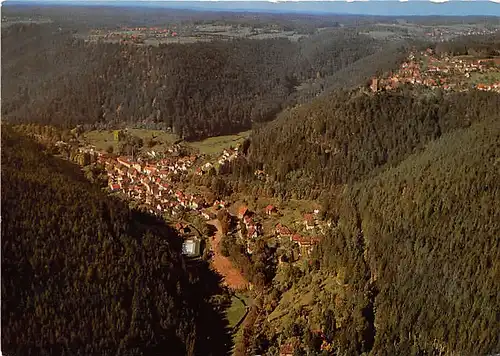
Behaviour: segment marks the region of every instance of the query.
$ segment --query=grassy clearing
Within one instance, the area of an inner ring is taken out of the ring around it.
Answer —
[[[127,130],[134,136],[142,138],[144,141],[148,140],[153,137],[155,137],[155,141],[160,143],[164,145],[171,145],[180,138],[177,135],[167,132],[159,130],[132,129]]]
[[[500,73],[498,72],[491,72],[489,73],[472,73],[470,79],[471,83],[477,84],[481,83],[482,84],[492,84],[500,81]]]
[[[247,297],[241,294],[237,294],[237,297],[235,296],[232,297],[232,302],[231,306],[227,309],[226,314],[229,323],[229,327],[232,328],[237,325],[242,318],[245,314],[246,310],[246,305],[241,301],[244,300],[247,304]]]
[[[379,39],[381,40],[396,36],[398,35],[394,33],[395,32],[379,30],[381,31],[371,31],[364,33],[364,34],[369,36],[375,39]]]
[[[212,137],[201,141],[191,142],[187,143],[187,145],[203,154],[212,155],[221,153],[224,148],[233,147],[242,142],[250,135],[251,131],[247,131],[232,135]],[[128,129],[128,132],[132,135],[143,139],[144,143],[142,151],[152,150],[159,151],[164,151],[180,138],[172,133],[158,130],[134,129]],[[86,142],[94,146],[99,150],[106,151],[110,145],[113,147],[114,152],[118,152],[119,142],[114,141],[114,130],[94,130],[85,133],[84,138]],[[157,144],[151,148],[147,147],[146,142],[153,137]]]
[[[150,150],[146,145],[147,140],[155,136],[154,141],[158,143],[150,149],[160,152],[173,144],[178,138],[176,135],[168,132],[157,130],[133,129],[128,129],[128,131],[131,135],[142,138],[144,142],[143,151]],[[105,151],[109,146],[113,147],[114,152],[117,152],[119,147],[119,142],[114,140],[114,130],[95,130],[84,133],[85,141],[94,146],[99,150]]]
[[[241,132],[237,134],[224,136],[211,137],[201,141],[192,142],[188,145],[196,149],[201,153],[209,155],[217,154],[222,152],[224,148],[228,148],[230,146],[235,146],[239,143],[241,143],[250,135],[251,131]]]
[[[84,137],[85,141],[94,146],[99,150],[104,151],[110,146],[112,146],[115,153],[118,149],[118,142],[115,142],[113,136],[113,130],[95,130],[84,133]]]

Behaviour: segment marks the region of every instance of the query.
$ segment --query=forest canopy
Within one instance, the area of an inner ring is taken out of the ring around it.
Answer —
[[[263,169],[269,176],[267,186],[271,188],[275,195],[283,197],[318,198],[324,191],[334,187],[359,181],[376,174],[389,166],[394,166],[413,153],[422,150],[427,144],[448,132],[490,118],[497,118],[500,111],[500,98],[499,94],[476,91],[454,93],[404,88],[398,91],[386,92],[375,95],[368,94],[361,91],[336,91],[330,95],[307,104],[285,111],[274,121],[253,131],[246,164],[236,164],[232,173],[237,177],[254,180],[253,172],[257,169]]]
[[[51,24],[43,25],[13,25],[2,31],[2,71],[4,80],[2,86],[2,116],[10,122],[18,123],[29,121],[71,128],[83,123],[86,128],[112,128],[130,126],[169,130],[186,139],[228,134],[249,129],[255,124],[272,120],[284,108],[303,97],[309,98],[335,84],[327,79],[339,70],[347,68],[366,56],[380,54],[387,44],[351,29],[332,29],[295,42],[284,39],[214,41],[209,43],[173,44],[156,46],[139,46],[99,42],[91,43],[74,37],[71,32]],[[300,87],[301,82],[322,79],[324,83],[312,92]],[[384,56],[372,57],[373,67],[387,67],[386,63],[393,63],[384,52]],[[403,49],[390,47],[394,53]],[[374,73],[364,73],[363,80]]]
[[[257,319],[245,352],[269,354],[285,345],[293,345],[296,354],[324,355],[329,354],[413,355],[432,354],[494,354],[500,352],[498,312],[500,303],[500,212],[498,208],[500,194],[499,145],[500,140],[499,95],[474,92],[433,98],[402,92],[367,96],[359,93],[341,93],[296,110],[256,132],[252,139],[249,160],[259,158],[270,176],[267,182],[248,180],[249,190],[262,189],[287,199],[320,192],[325,220],[333,223],[306,265],[288,265],[280,267],[261,307],[276,309],[272,314]],[[336,152],[337,158],[325,156],[325,150]],[[383,152],[382,159],[376,160],[378,152]]]
[[[217,343],[206,344],[202,315],[210,315],[210,307],[204,300],[206,294],[199,286],[200,273],[191,273],[181,255],[181,240],[172,229],[154,218],[128,208],[122,201],[109,197],[97,187],[87,181],[77,166],[44,153],[42,146],[22,136],[3,123],[2,131],[2,353],[9,355],[90,355],[151,355],[167,349],[175,355],[211,354]],[[211,315],[212,329],[217,321],[217,316]],[[210,283],[208,278],[203,280],[203,289]]]

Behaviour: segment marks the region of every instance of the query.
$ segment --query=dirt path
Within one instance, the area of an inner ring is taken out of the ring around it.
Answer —
[[[219,245],[222,238],[221,226],[218,220],[212,220],[207,223],[216,227],[217,231],[213,238],[210,241],[213,253],[212,264],[215,270],[223,276],[224,283],[229,287],[235,290],[242,290],[248,288],[248,282],[237,268],[233,266],[232,262],[226,257],[221,254]]]

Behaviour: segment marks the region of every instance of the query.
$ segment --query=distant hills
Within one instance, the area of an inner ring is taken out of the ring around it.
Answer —
[[[165,8],[185,9],[209,11],[267,12],[286,13],[333,14],[346,14],[380,16],[500,16],[500,4],[495,3],[499,0],[485,1],[438,0],[430,1],[424,0],[396,1],[284,1],[275,0],[271,1],[118,1],[36,1],[37,5],[110,6],[127,6]],[[12,5],[33,4],[35,1],[7,1],[3,4]]]

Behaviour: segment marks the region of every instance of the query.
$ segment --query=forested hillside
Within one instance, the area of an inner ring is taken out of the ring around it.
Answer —
[[[166,351],[172,355],[223,354],[219,346],[229,342],[215,332],[225,332],[206,301],[208,287],[214,283],[207,273],[200,285],[201,272],[190,273],[181,255],[181,240],[174,231],[153,218],[129,209],[123,202],[106,196],[99,188],[88,183],[76,166],[43,153],[43,148],[2,125],[2,351],[4,355],[154,355]],[[204,323],[208,317],[212,325]]]
[[[382,355],[486,355],[500,352],[498,309],[500,305],[500,209],[500,161],[500,124],[498,113],[489,118],[452,130],[426,145],[419,153],[410,154],[398,164],[371,178],[350,185],[338,195],[329,197],[328,217],[337,222],[319,246],[309,266],[282,266],[261,309],[277,309],[258,320],[247,352],[270,354],[284,345],[292,345],[299,354],[324,355],[336,354],[343,355],[365,354]]]
[[[269,176],[268,186],[273,194],[284,197],[318,198],[325,190],[348,183],[354,183],[373,175],[389,166],[394,166],[414,152],[422,149],[431,141],[450,131],[490,118],[498,118],[500,110],[500,95],[477,91],[458,93],[446,93],[424,90],[409,90],[403,89],[397,92],[386,92],[374,95],[358,91],[341,91],[282,113],[278,119],[252,133],[247,165],[238,163],[234,170],[236,177],[252,177],[255,169],[263,169]]]
[[[2,114],[6,120],[19,123],[27,120],[67,127],[83,124],[88,128],[106,128],[126,125],[130,126],[163,129],[172,128],[174,132],[186,139],[225,134],[250,128],[253,123],[269,121],[283,108],[304,96],[309,97],[318,93],[298,90],[303,81],[325,78],[369,55],[380,53],[386,44],[349,29],[335,29],[322,32],[297,42],[282,39],[252,40],[248,39],[203,43],[161,45],[157,47],[102,43],[88,43],[74,38],[70,32],[50,24],[46,25],[15,25],[2,31]],[[324,80],[320,91],[328,89],[330,81]],[[380,56],[378,60],[387,64],[387,59]],[[373,68],[381,67],[376,62]]]

